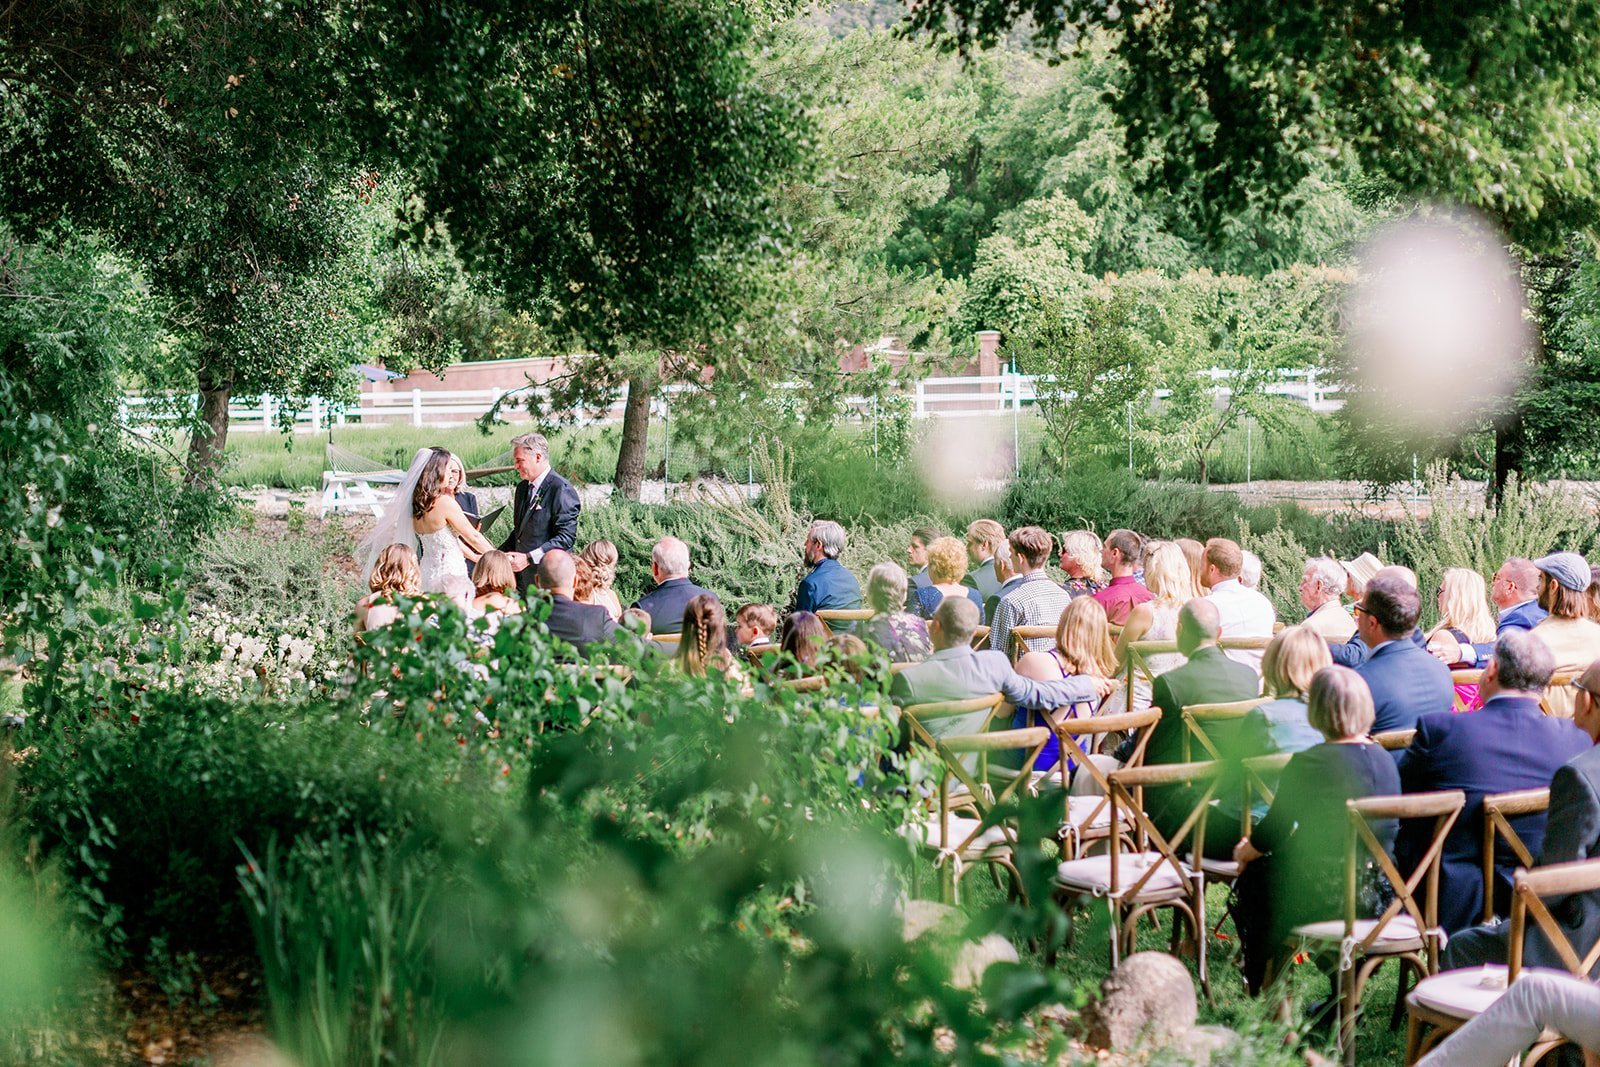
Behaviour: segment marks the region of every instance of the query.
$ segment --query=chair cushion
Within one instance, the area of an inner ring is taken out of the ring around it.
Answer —
[[[919,822],[907,824],[901,828],[901,834],[914,843],[935,851],[940,850],[942,841],[952,847],[957,846],[978,828],[980,820],[953,814],[947,816],[947,834],[941,840],[937,813]],[[1002,825],[990,825],[961,851],[962,859],[1010,850],[1011,843]]]
[[[1185,880],[1159,852],[1121,853],[1118,860],[1118,896],[1123,895],[1152,865],[1160,863],[1160,867],[1140,891],[1144,895],[1164,894],[1186,889]],[[1056,883],[1062,888],[1099,897],[1111,896],[1111,871],[1109,855],[1100,855],[1064,862],[1058,865]]]
[[[1345,926],[1342,918],[1305,924],[1294,928],[1293,933],[1297,937],[1314,940],[1339,941],[1344,937]],[[1421,940],[1421,935],[1413,920],[1403,913],[1390,920],[1381,933],[1375,946],[1388,942],[1405,942]],[[1354,924],[1354,935],[1357,940],[1364,940],[1372,931],[1378,922],[1374,919],[1359,919]]]
[[[1504,994],[1508,968],[1503,965],[1487,965],[1482,967],[1461,968],[1442,972],[1421,981],[1407,997],[1408,1002],[1415,1002],[1440,1013],[1465,1020],[1472,1018],[1484,1011]]]
[[[1080,829],[1100,829],[1109,828],[1110,824],[1111,805],[1107,798],[1100,796],[1068,796],[1068,821],[1072,827]],[[1119,815],[1124,823],[1131,823],[1131,817],[1124,812]]]
[[[1238,878],[1242,869],[1239,864],[1231,860],[1219,860],[1207,858],[1202,858],[1201,868],[1204,874],[1215,880],[1231,881]]]

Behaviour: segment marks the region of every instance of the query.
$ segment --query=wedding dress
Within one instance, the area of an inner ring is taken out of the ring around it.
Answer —
[[[445,592],[445,579],[456,574],[464,579],[468,577],[468,569],[459,539],[447,526],[434,532],[416,535],[421,545],[420,569],[422,591],[426,593]]]

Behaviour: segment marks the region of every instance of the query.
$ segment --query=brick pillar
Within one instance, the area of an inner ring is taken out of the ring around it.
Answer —
[[[1001,335],[999,331],[983,330],[976,333],[979,347],[978,377],[997,377],[1001,372],[998,353]],[[999,386],[992,384],[981,385],[978,391],[985,393],[999,393]]]

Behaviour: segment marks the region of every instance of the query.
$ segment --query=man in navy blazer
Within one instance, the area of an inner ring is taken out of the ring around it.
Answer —
[[[566,641],[581,655],[585,654],[590,644],[611,638],[617,631],[617,626],[604,606],[577,602],[574,598],[576,567],[575,559],[564,550],[552,549],[543,555],[537,569],[537,585],[550,597],[551,609],[545,623],[552,635]]]
[[[1468,714],[1430,714],[1418,719],[1416,737],[1398,762],[1403,790],[1408,793],[1460,789],[1468,795],[1465,807],[1444,843],[1439,892],[1439,924],[1451,935],[1476,923],[1482,912],[1483,797],[1488,794],[1546,787],[1561,766],[1593,745],[1590,737],[1568,720],[1545,716],[1539,699],[1556,667],[1553,655],[1543,641],[1527,631],[1512,630],[1500,637],[1481,684],[1483,708]],[[1404,822],[1394,851],[1401,870],[1409,874],[1421,859],[1432,831],[1429,819]],[[1515,857],[1507,850],[1497,850],[1495,904],[1499,915],[1508,912]],[[1545,817],[1543,812],[1519,816],[1512,824],[1531,852],[1538,854],[1544,837]]]
[[[1498,612],[1496,638],[1510,630],[1531,630],[1549,614],[1538,602],[1540,571],[1534,562],[1525,558],[1513,557],[1506,560],[1493,577],[1488,593]],[[1441,631],[1430,643],[1430,652],[1447,664],[1463,663],[1470,667],[1486,663],[1493,651],[1494,643],[1459,644],[1449,633]]]
[[[500,550],[507,553],[516,574],[519,592],[524,592],[533,579],[534,570],[545,552],[554,549],[574,551],[582,500],[569,482],[550,468],[548,442],[542,434],[526,433],[512,439],[513,461],[521,478],[514,492],[512,528]]]
[[[1376,712],[1372,733],[1413,728],[1421,716],[1453,709],[1453,685],[1450,669],[1409,638],[1420,616],[1420,600],[1414,586],[1393,568],[1385,568],[1370,580],[1362,598],[1352,609],[1357,621],[1358,635],[1373,651],[1357,669],[1371,691]]]
[[[845,610],[861,607],[861,590],[858,580],[837,561],[846,544],[845,532],[838,522],[819,520],[812,524],[803,548],[805,562],[811,568],[798,585],[793,601],[793,611]]]
[[[657,542],[652,551],[652,573],[657,585],[632,605],[650,614],[652,634],[681,634],[685,608],[696,595],[716,595],[690,581],[690,553],[687,545],[678,538],[669,536]]]
[[[1550,803],[1541,846],[1533,850],[1541,866],[1600,858],[1600,744],[1600,685],[1600,661],[1590,665],[1572,685],[1578,690],[1573,722],[1592,744],[1557,770],[1550,784]],[[1476,967],[1486,963],[1506,963],[1509,953],[1510,921],[1504,920],[1462,931],[1447,942],[1443,963],[1446,968]],[[1573,944],[1582,948],[1600,941],[1600,894],[1577,894],[1547,901],[1553,917]],[[1523,966],[1566,969],[1553,947],[1532,923],[1523,943]]]

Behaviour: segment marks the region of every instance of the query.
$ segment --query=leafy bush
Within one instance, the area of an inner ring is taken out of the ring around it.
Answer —
[[[302,614],[318,620],[336,621],[346,617],[357,594],[353,580],[338,565],[350,554],[350,536],[335,518],[323,525],[321,537],[291,536],[261,537],[258,520],[252,513],[241,523],[211,533],[197,544],[186,571],[192,599],[231,615],[277,619]]]

